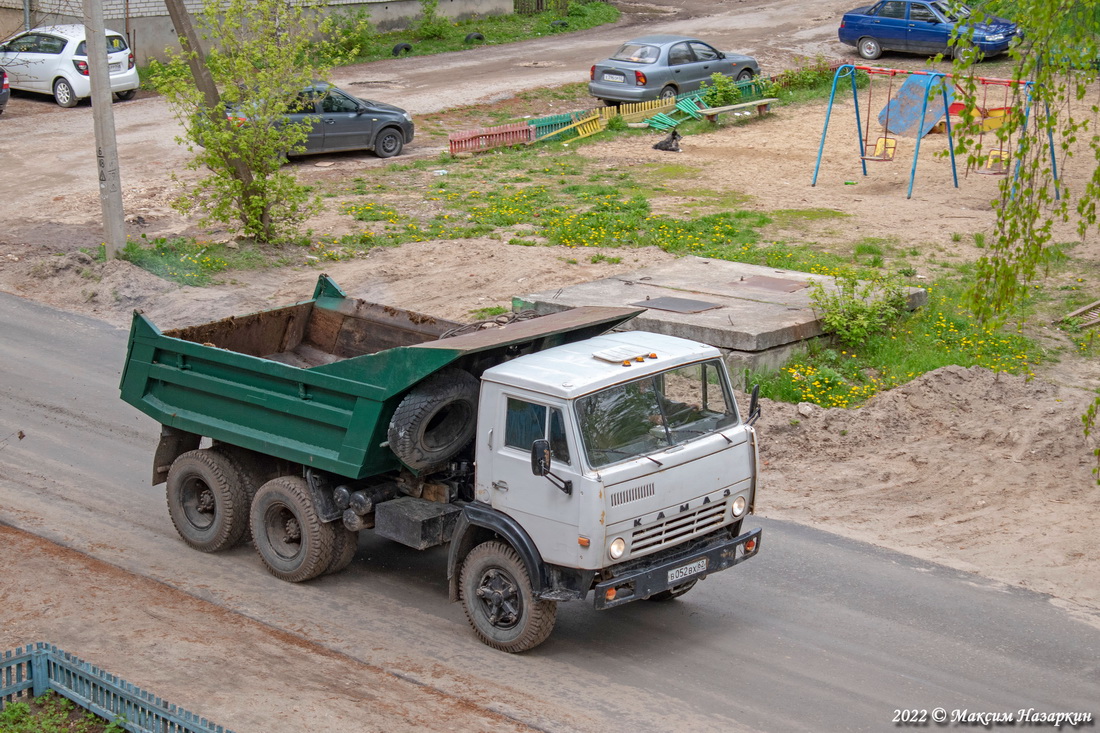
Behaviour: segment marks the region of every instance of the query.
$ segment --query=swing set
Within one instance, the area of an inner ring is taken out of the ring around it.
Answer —
[[[952,81],[952,75],[934,71],[890,69],[847,64],[839,67],[834,75],[821,141],[811,185],[816,186],[828,128],[839,82],[846,77],[850,80],[862,174],[868,176],[867,162],[894,162],[897,151],[899,134],[916,138],[906,198],[911,199],[921,142],[924,136],[935,129],[946,132],[954,186],[959,187],[951,118],[968,108],[965,102],[955,100],[955,92],[964,97],[965,91]],[[977,78],[982,90],[981,106],[973,106],[980,118],[979,136],[976,149],[982,151],[982,163],[967,166],[967,174],[972,168],[977,173],[991,175],[1007,175],[1012,158],[1012,137],[995,132],[1016,112],[1009,103],[1012,85],[1022,84],[1026,86],[1023,127],[1027,127],[1031,105],[1031,82],[986,78]],[[860,70],[870,77],[867,90],[865,114],[861,119],[857,74]],[[885,78],[886,101],[873,125],[871,119],[876,87],[882,87]],[[1003,102],[1001,107],[989,107],[989,90],[998,87],[1003,88]],[[983,143],[986,132],[996,135],[996,147],[986,152]],[[1053,135],[1050,133],[1049,145],[1056,185],[1057,173]],[[906,78],[896,93],[894,80],[900,75]],[[1018,175],[1019,162],[1013,175]]]

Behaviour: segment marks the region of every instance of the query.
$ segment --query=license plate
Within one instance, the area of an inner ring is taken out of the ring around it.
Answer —
[[[668,581],[669,585],[674,585],[687,578],[705,572],[707,567],[707,557],[696,562],[668,571]]]
[[[618,82],[620,83],[625,81],[625,77],[623,74],[613,73],[609,73],[605,72],[603,75],[603,81]]]
[[[117,72],[121,70],[121,63],[109,63],[109,72]]]

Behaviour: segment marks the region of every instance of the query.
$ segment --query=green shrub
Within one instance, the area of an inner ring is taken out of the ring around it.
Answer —
[[[862,283],[853,275],[836,277],[837,290],[828,291],[820,280],[815,280],[812,285],[811,301],[815,310],[820,312],[824,330],[837,336],[843,343],[851,346],[862,344],[871,336],[882,332],[906,310],[906,297],[899,279],[892,275]]]
[[[703,92],[701,99],[705,106],[711,108],[726,106],[735,104],[741,99],[741,91],[732,78],[724,74],[716,73],[711,75],[711,83],[703,82]]]

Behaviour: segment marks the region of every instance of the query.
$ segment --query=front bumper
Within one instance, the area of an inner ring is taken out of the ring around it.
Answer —
[[[640,559],[638,564],[631,564],[621,573],[596,585],[594,603],[596,610],[603,610],[648,597],[684,583],[704,578],[708,575],[729,568],[754,556],[759,552],[762,529],[758,528],[734,538],[722,533],[689,545],[672,554]],[[674,572],[697,565],[702,561],[706,561],[703,569],[685,575]],[[751,540],[753,545],[751,551],[744,546]],[[612,598],[607,597],[613,588]]]

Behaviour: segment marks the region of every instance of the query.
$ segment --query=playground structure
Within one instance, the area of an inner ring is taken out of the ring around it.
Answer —
[[[967,174],[972,169],[981,174],[1007,175],[1013,158],[1011,137],[995,133],[1017,112],[1010,104],[1011,88],[1018,85],[1025,87],[1022,129],[1027,129],[1032,105],[1031,82],[980,77],[976,79],[982,90],[981,104],[956,100],[956,92],[961,96],[966,93],[954,82],[951,74],[934,71],[892,69],[846,64],[837,68],[833,79],[825,121],[811,185],[816,186],[838,84],[844,77],[850,80],[862,174],[868,176],[867,162],[890,162],[896,159],[898,135],[916,138],[909,178],[907,197],[911,199],[922,139],[931,132],[941,130],[946,133],[954,187],[959,187],[953,132],[952,116],[962,113],[969,107],[980,120],[977,149],[982,151],[982,164],[967,167]],[[876,78],[885,78],[887,82],[886,102],[876,118],[880,132],[873,142],[871,116]],[[861,119],[857,71],[869,75],[865,119]],[[989,90],[993,88],[1003,89],[1003,102],[1001,107],[988,107]],[[1048,132],[1050,152],[1057,196],[1057,171],[1053,135]],[[996,147],[986,151],[983,146],[985,132],[993,132],[997,138]],[[906,78],[894,94],[894,81],[898,76]],[[1019,161],[1013,175],[1018,175]]]

